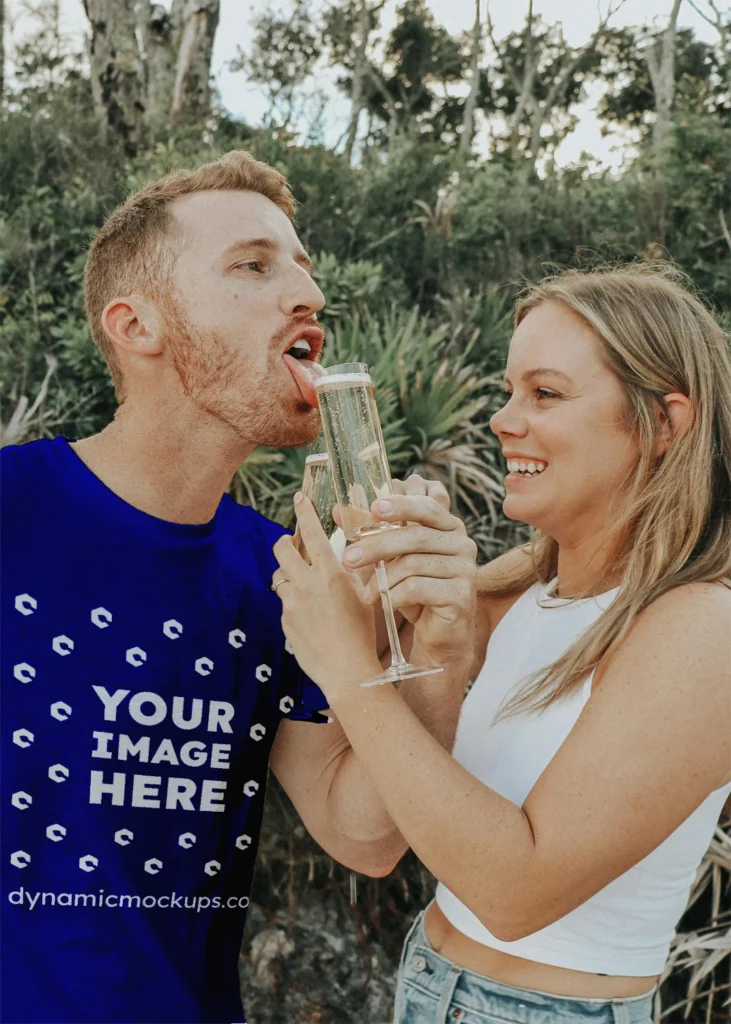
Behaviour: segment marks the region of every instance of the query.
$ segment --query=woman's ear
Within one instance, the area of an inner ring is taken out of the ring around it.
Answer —
[[[681,393],[670,393],[663,396],[665,408],[658,406],[658,414],[660,425],[656,454],[660,456],[665,454],[673,438],[681,437],[690,429],[694,421],[695,413],[689,398]]]

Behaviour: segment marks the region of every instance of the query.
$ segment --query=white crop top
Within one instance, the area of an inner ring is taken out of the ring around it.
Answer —
[[[722,808],[731,788],[731,784],[716,790],[656,849],[569,914],[527,937],[508,942],[497,939],[445,885],[437,885],[436,902],[453,926],[470,938],[489,947],[532,961],[581,971],[626,976],[651,976],[662,972],[677,923],[684,910],[696,870],[710,842]],[[517,600],[496,627],[488,645],[486,660],[463,705],[452,756],[484,784],[520,806],[573,727],[591,693],[592,675],[575,693],[555,703],[541,714],[527,713],[493,721],[505,698],[519,687],[531,673],[551,664],[594,622],[615,597],[619,590],[580,600],[565,600],[549,597],[555,581],[547,585],[536,584]]]

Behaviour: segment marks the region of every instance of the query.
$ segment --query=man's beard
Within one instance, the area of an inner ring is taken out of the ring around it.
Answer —
[[[244,443],[274,447],[296,447],[313,442],[320,432],[320,417],[302,398],[292,403],[291,411],[284,406],[283,396],[277,389],[277,361],[281,359],[281,352],[271,341],[267,359],[267,370],[258,376],[250,359],[227,346],[220,332],[212,329],[205,331],[190,323],[176,304],[168,303],[165,312],[166,331],[173,363],[181,381],[184,392],[198,408],[228,425]]]

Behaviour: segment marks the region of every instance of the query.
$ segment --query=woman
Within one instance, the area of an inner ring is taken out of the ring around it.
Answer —
[[[400,967],[395,1010],[397,1024],[436,1022],[650,1021],[652,994],[695,873],[731,787],[731,712],[728,639],[731,622],[731,369],[726,339],[708,311],[669,275],[640,268],[559,275],[533,288],[518,306],[506,373],[507,404],[490,420],[507,462],[505,515],[535,527],[531,546],[513,550],[479,571],[474,684],[464,703],[452,757],[429,736],[392,686],[361,689],[358,683],[374,675],[371,635],[359,599],[323,543],[311,568],[298,563],[286,541],[276,549],[282,571],[283,625],[303,668],[320,684],[400,833],[439,881],[435,900],[410,929]],[[466,552],[450,517],[427,498],[394,496],[388,518],[420,524],[359,541],[351,566],[388,558],[394,604],[407,609],[418,656],[442,661],[453,677],[468,676],[459,649],[472,608],[463,590],[443,597],[435,577],[453,575],[454,560]],[[308,548],[320,538],[310,510],[300,501],[297,512]],[[306,613],[317,605],[317,623]]]

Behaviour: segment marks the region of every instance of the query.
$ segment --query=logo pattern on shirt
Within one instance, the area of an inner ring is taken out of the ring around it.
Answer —
[[[123,734],[118,740],[117,759],[126,760],[127,754],[144,753],[144,762],[178,764],[181,760],[193,768],[201,765],[201,741],[194,740],[182,745],[178,754],[170,738],[163,738],[154,753],[144,737],[134,745]],[[139,726],[154,726],[166,718],[169,710],[167,701],[154,691],[144,691],[131,695],[127,709]],[[89,803],[101,803],[105,795],[110,795],[113,804],[123,803],[126,785],[123,773],[114,773],[112,783],[102,781],[102,772],[92,770]],[[190,718],[184,719],[184,698],[173,697],[172,720],[180,729],[189,730],[201,724],[203,719],[203,698],[193,697]],[[209,700],[208,728],[230,732],[234,709],[228,702]],[[179,803],[187,809],[193,809],[189,779],[169,778],[166,807],[171,810]],[[103,686],[93,686],[102,703],[105,720],[116,721],[116,709],[130,695],[130,690],[118,689],[111,695]],[[138,784],[133,782],[132,806],[162,806],[157,787],[148,781]],[[217,812],[225,810],[219,788],[227,784],[214,782],[197,809]],[[111,759],[113,734],[98,730],[92,733],[97,744],[90,756]],[[100,630],[108,629],[114,622],[113,612],[101,606],[90,610],[90,621]],[[38,610],[38,601],[29,593],[15,596],[14,608],[25,617],[32,615]],[[52,639],[52,650],[61,657],[71,656],[76,648],[72,638],[60,633]],[[23,660],[14,666],[13,676],[20,684],[30,684],[36,677],[36,669]],[[73,707],[65,701],[55,701],[49,708],[50,715],[61,724],[73,715]],[[44,827],[45,837],[54,844],[68,839],[68,830],[63,824],[55,822]],[[70,769],[61,762],[48,766],[47,774],[50,781],[61,785],[70,778]],[[171,641],[179,639],[185,630],[182,623],[172,617],[162,624],[162,633]],[[34,733],[22,725],[13,732],[13,744],[28,749],[35,741]],[[147,653],[138,645],[125,651],[125,661],[136,669],[147,662]],[[33,795],[21,789],[11,795],[11,804],[19,812],[26,810],[33,804]],[[17,849],[9,855],[10,865],[22,871],[32,864],[32,854]],[[95,853],[85,853],[78,860],[79,870],[90,874],[99,867],[100,859]],[[224,749],[225,744],[212,744],[211,765],[225,769],[229,767]],[[212,674],[216,665],[208,656],[201,656],[194,661],[194,671],[202,677]],[[121,847],[131,846],[135,837],[132,829],[124,827],[114,831],[113,842]],[[236,627],[228,632],[228,645],[239,651],[246,642],[246,634]],[[144,861],[144,872],[158,876],[164,869],[164,863],[156,856]],[[183,851],[193,848],[198,838],[192,831],[179,834],[177,844]],[[270,666],[262,662],[254,672],[258,684],[269,682],[273,673]],[[260,782],[252,777],[243,785],[243,795],[251,800],[260,791]],[[255,742],[262,741],[267,731],[265,724],[257,722],[250,727],[249,736]],[[250,835],[243,833],[235,838],[235,849],[244,852],[250,849],[253,841]],[[203,873],[214,877],[221,869],[221,863],[213,858],[204,864]],[[283,696],[279,702],[279,711],[286,716],[295,705],[292,696]],[[151,777],[141,775],[134,778],[147,780]]]

